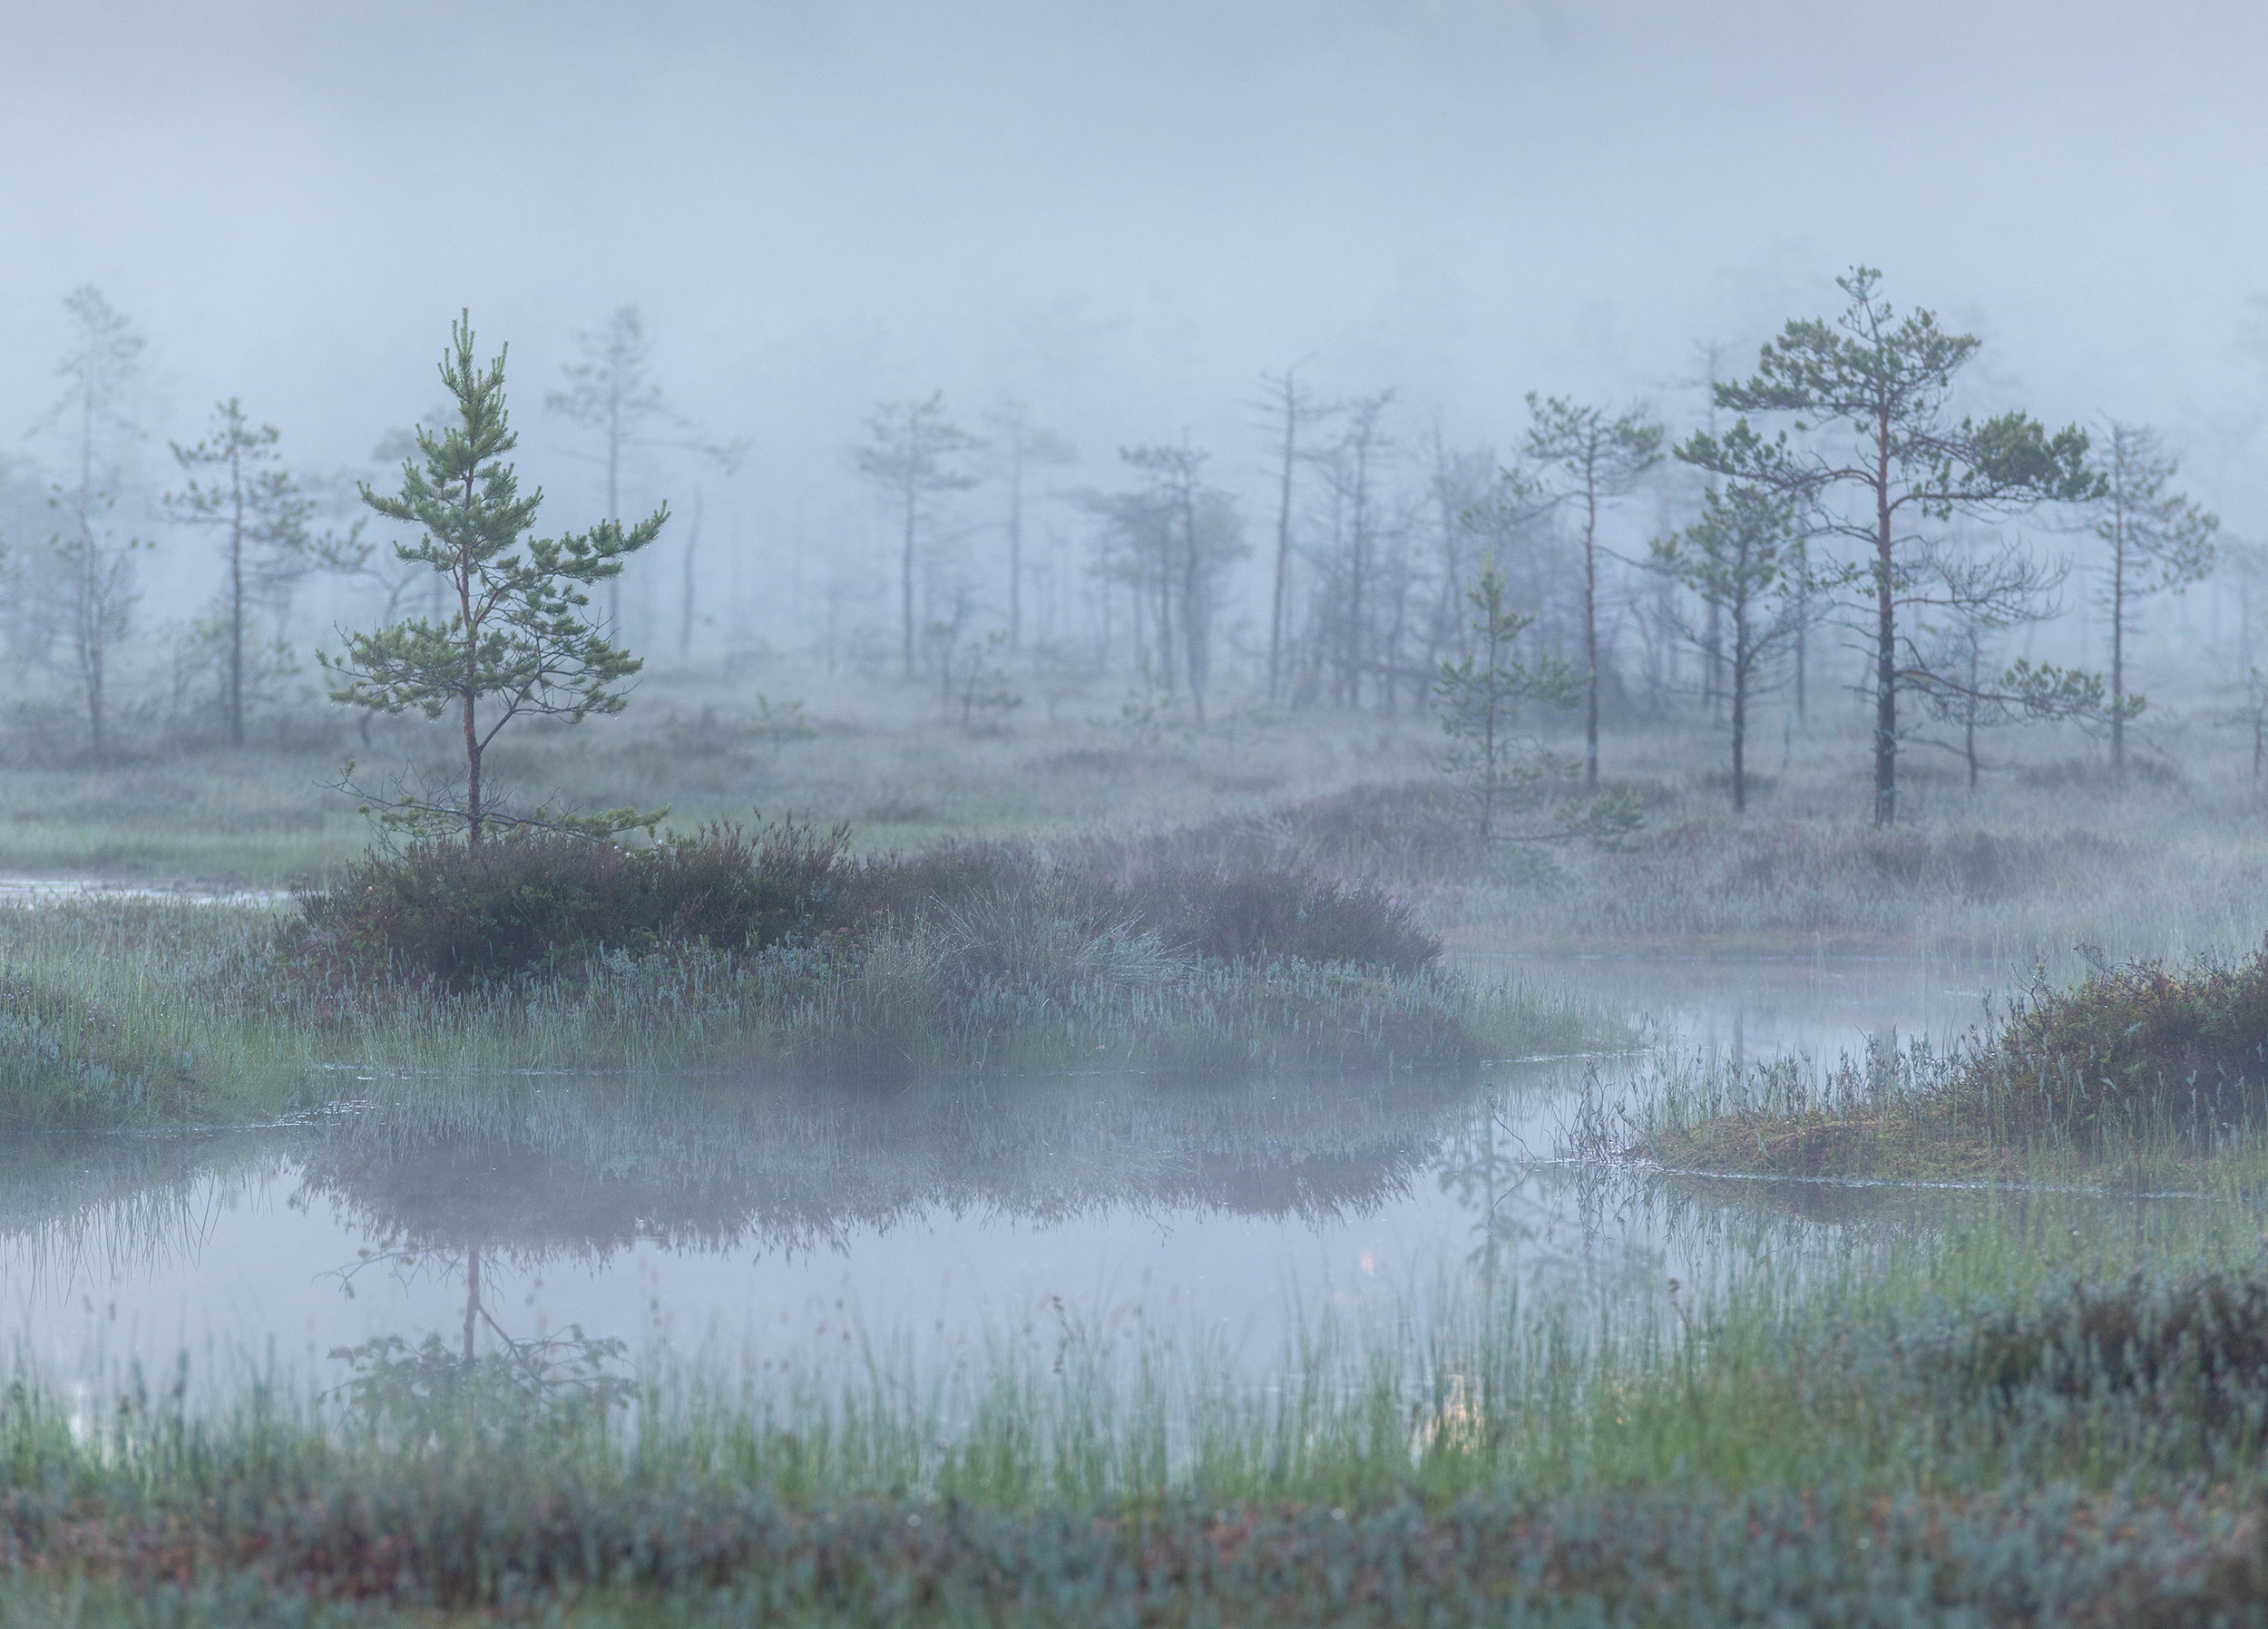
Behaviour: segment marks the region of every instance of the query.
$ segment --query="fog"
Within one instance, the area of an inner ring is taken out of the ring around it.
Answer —
[[[1030,1604],[1139,1578],[1158,1615],[1232,1621],[1520,1590],[1892,1615],[2260,1585],[2248,1490],[2268,1410],[2268,5],[2130,0],[0,1],[0,1622],[94,1621],[112,1600],[571,1612],[873,1576],[881,1598]],[[1983,349],[1846,466],[1769,391],[1745,404],[1792,430],[1785,457],[1712,399],[1789,322],[1880,296]],[[374,522],[357,488],[414,489],[403,433],[483,420],[479,365],[506,345],[527,550],[494,479]],[[1305,1587],[1227,1514],[1310,1508],[1299,1552],[1336,1571]],[[601,415],[577,410],[612,334],[639,404],[611,463]],[[1180,1580],[1259,1578],[1269,1611],[1175,1611]],[[670,1546],[806,1531],[855,1566]],[[468,312],[474,376],[435,366]]]
[[[705,483],[718,609],[702,636],[801,644],[821,575],[888,545],[888,523],[844,459],[874,403],[942,391],[965,423],[1007,393],[1084,451],[1069,481],[1110,487],[1120,445],[1189,438],[1212,451],[1215,480],[1264,495],[1266,444],[1248,405],[1259,373],[1301,360],[1325,396],[1394,388],[1404,434],[1438,419],[1452,442],[1510,445],[1526,391],[1653,403],[1677,429],[1699,415],[1696,342],[1727,343],[1735,366],[1786,318],[1839,309],[1833,277],[1856,260],[1883,267],[1893,304],[1928,306],[1989,341],[1967,384],[1981,408],[2020,405],[2052,423],[2110,413],[2166,428],[2195,492],[2239,535],[2256,531],[2263,376],[2245,341],[2268,231],[2253,202],[2263,115],[2253,83],[2268,24],[2252,6],[1478,5],[1338,3],[1313,5],[801,5],[305,8],[267,5],[9,6],[1,58],[0,401],[19,430],[50,405],[68,289],[93,283],[145,334],[143,478],[153,493],[216,400],[238,395],[301,469],[366,466],[380,435],[432,412],[448,321],[469,307],[484,345],[509,341],[523,465],[553,494],[548,525],[582,524],[601,511],[586,441],[541,405],[582,334],[634,303],[670,401],[710,434],[750,443],[741,474]],[[688,501],[691,465],[660,456],[636,469],[624,506]],[[187,539],[161,548],[143,577],[191,590],[209,575],[209,553]],[[1055,506],[1040,522],[1052,547],[1078,551],[1081,520]]]

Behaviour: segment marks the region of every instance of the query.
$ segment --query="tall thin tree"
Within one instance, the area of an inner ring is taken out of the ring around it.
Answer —
[[[1328,590],[1322,635],[1325,657],[1335,668],[1338,705],[1350,708],[1360,707],[1362,678],[1374,668],[1372,634],[1385,507],[1381,490],[1399,448],[1386,428],[1385,415],[1399,393],[1392,387],[1334,405],[1334,412],[1344,419],[1338,440],[1311,455],[1310,461],[1323,476],[1334,512],[1333,548],[1325,563]]]
[[[164,502],[177,522],[218,533],[224,562],[224,609],[227,638],[224,700],[230,745],[244,743],[244,657],[250,602],[288,583],[311,560],[308,523],[316,504],[279,460],[279,431],[273,425],[252,425],[236,397],[217,405],[208,437],[193,445],[168,443],[186,478],[181,490],[168,494]]]
[[[1278,501],[1272,580],[1267,694],[1271,707],[1279,701],[1288,610],[1289,572],[1292,555],[1295,477],[1301,458],[1300,433],[1320,412],[1311,394],[1297,383],[1297,371],[1310,358],[1302,358],[1276,375],[1261,375],[1265,395],[1259,408],[1269,415],[1268,428],[1274,445]]]
[[[1066,466],[1078,461],[1077,446],[1056,434],[1031,423],[1026,405],[1013,398],[1004,398],[988,416],[1000,473],[1005,487],[1009,618],[1006,644],[1011,651],[1020,649],[1022,620],[1022,590],[1025,574],[1023,540],[1027,476],[1036,468]]]
[[[867,420],[868,441],[851,449],[853,466],[876,486],[897,512],[901,532],[900,558],[903,677],[910,682],[915,672],[914,584],[918,531],[928,508],[939,495],[975,486],[978,477],[960,464],[963,455],[981,449],[985,443],[952,424],[941,389],[924,399],[880,404]]]
[[[1200,726],[1206,722],[1206,695],[1209,676],[1211,605],[1215,576],[1225,561],[1241,551],[1234,513],[1224,496],[1207,485],[1202,475],[1210,454],[1186,443],[1124,449],[1123,462],[1149,476],[1150,489],[1136,502],[1147,512],[1161,546],[1160,648],[1169,667],[1172,645],[1164,631],[1168,622],[1178,624],[1182,668],[1188,682],[1195,718]]]
[[[602,328],[581,334],[582,360],[563,366],[566,386],[546,394],[546,409],[595,435],[598,448],[591,456],[603,468],[607,520],[620,526],[626,466],[637,454],[667,448],[694,454],[728,477],[738,473],[749,446],[744,438],[719,440],[675,410],[654,376],[653,347],[636,304],[624,304],[615,310]],[[621,574],[606,579],[609,625],[620,633]]]
[[[657,429],[681,424],[652,375],[652,347],[637,305],[625,303],[613,312],[603,327],[579,335],[582,360],[563,366],[567,387],[546,393],[547,409],[597,435],[596,459],[604,471],[607,521],[620,525],[623,463],[634,449],[650,442]],[[619,631],[621,618],[621,578],[619,572],[607,579],[608,620]]]
[[[1747,788],[1745,750],[1749,708],[1777,649],[1794,639],[1801,627],[1801,538],[1793,498],[1738,483],[1706,490],[1702,515],[1686,528],[1657,540],[1652,545],[1652,563],[1701,600],[1708,613],[1701,629],[1682,626],[1686,639],[1725,658],[1729,694],[1732,802],[1735,813],[1745,811]],[[1725,649],[1723,636],[1729,627],[1730,649]]]
[[[1596,789],[1598,778],[1598,520],[1603,506],[1635,489],[1642,476],[1660,460],[1664,431],[1640,409],[1610,418],[1604,408],[1531,393],[1526,397],[1531,420],[1522,451],[1541,502],[1576,509],[1582,526],[1584,678],[1587,787]]]
[[[2180,466],[2155,429],[2114,418],[2104,425],[2103,447],[2093,466],[2101,482],[2101,494],[2091,503],[2091,529],[2109,550],[2109,568],[2102,593],[2111,625],[2110,711],[2114,773],[2123,777],[2126,766],[2126,645],[2139,600],[2170,590],[2176,593],[2211,573],[2219,520],[2184,493],[2167,490]]]
[[[113,649],[125,633],[134,600],[134,556],[142,542],[130,535],[122,542],[101,518],[115,506],[122,482],[124,449],[142,434],[126,410],[126,396],[146,343],[132,324],[92,285],[78,288],[64,299],[73,335],[54,372],[67,382],[64,392],[33,430],[55,430],[70,437],[76,469],[76,484],[57,490],[54,500],[65,522],[54,541],[62,573],[69,640],[88,710],[91,750],[98,759],[107,752],[106,681]]]

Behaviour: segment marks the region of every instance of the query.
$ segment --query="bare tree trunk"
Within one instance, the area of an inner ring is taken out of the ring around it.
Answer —
[[[1279,473],[1279,511],[1273,585],[1268,678],[1268,701],[1274,707],[1279,698],[1281,651],[1285,621],[1291,534],[1291,511],[1295,451],[1297,408],[1294,369],[1287,368],[1285,375],[1284,405],[1284,436]]]
[[[1207,674],[1207,628],[1202,565],[1194,502],[1194,479],[1184,483],[1181,494],[1185,551],[1181,608],[1183,654],[1188,678],[1195,721],[1200,727],[1206,723],[1205,688]]]
[[[1009,650],[1019,649],[1021,635],[1021,580],[1022,477],[1023,453],[1020,437],[1012,438],[1010,474],[1009,550]]]
[[[1585,686],[1586,728],[1586,788],[1596,790],[1598,784],[1598,707],[1595,533],[1597,505],[1596,484],[1587,477],[1587,505],[1584,541],[1584,601],[1583,608],[1586,668]]]
[[[681,593],[681,611],[679,643],[680,664],[689,664],[695,616],[696,554],[699,540],[704,502],[703,492],[697,486],[695,505],[683,557]]]
[[[2123,694],[2124,571],[2125,563],[2124,502],[2122,494],[2114,499],[2113,651],[2111,668],[2111,691],[2112,695],[2111,737],[2114,776],[2123,782],[2125,771]]]
[[[1973,794],[1979,786],[1980,770],[1976,748],[1976,736],[1980,663],[1980,643],[1977,629],[1973,625],[1969,629],[1968,649],[1969,694],[1965,699],[1964,715],[1964,749],[1967,764],[1969,790]]]
[[[483,835],[482,744],[476,728],[476,700],[479,691],[479,631],[473,616],[473,567],[469,543],[457,563],[457,583],[465,646],[462,723],[467,759],[466,808],[468,849],[476,849]],[[465,481],[465,508],[469,512],[473,498],[473,477],[469,470]]]
[[[92,474],[93,424],[96,386],[93,370],[90,366],[82,404],[82,479],[79,490],[78,514],[82,554],[78,640],[82,678],[89,707],[91,752],[99,762],[104,756],[103,679],[103,658],[96,554],[92,532]]]
[[[1754,657],[1748,646],[1745,598],[1734,610],[1734,653],[1731,667],[1731,706],[1733,804],[1736,814],[1745,812],[1745,744],[1749,677]]]
[[[1155,621],[1157,667],[1169,699],[1177,693],[1177,666],[1174,654],[1172,610],[1174,570],[1169,526],[1161,529],[1157,562],[1157,598]]]
[[[244,509],[240,463],[241,454],[232,454],[230,460],[233,512],[230,532],[230,644],[228,680],[229,739],[231,746],[241,747],[244,739],[242,687],[244,615],[244,597],[242,556]]]
[[[1892,824],[1896,812],[1896,769],[1895,643],[1892,514],[1890,503],[1890,446],[1889,408],[1886,404],[1878,413],[1877,474],[1875,484],[1877,512],[1875,580],[1878,618],[1876,661],[1875,823],[1879,827]]]
[[[914,674],[914,579],[917,494],[910,483],[905,492],[901,564],[903,678],[910,683]]]
[[[463,703],[464,731],[467,756],[467,785],[466,806],[468,847],[476,848],[481,842],[483,828],[482,748],[475,729],[475,705],[469,688],[472,675],[468,669],[468,692]]]
[[[607,448],[607,516],[610,522],[619,522],[619,464],[622,438],[619,382],[611,387],[610,396]],[[608,580],[608,617],[611,637],[621,638],[621,572],[617,573]]]

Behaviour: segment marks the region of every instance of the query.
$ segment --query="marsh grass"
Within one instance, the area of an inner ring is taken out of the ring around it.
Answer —
[[[2178,973],[2153,961],[2101,967],[2070,988],[2037,980],[1985,1026],[1941,1050],[1927,1040],[1872,1037],[1862,1058],[1845,1055],[1825,1070],[1804,1057],[1784,1057],[1737,1068],[1699,1058],[1663,1067],[1637,1122],[1637,1150],[1669,1167],[1756,1174],[1954,1181],[2112,1180],[2136,1186],[2184,1186],[2213,1162],[2258,1166],[2268,1130],[2268,949],[2234,966],[2209,959]]]
[[[1966,1607],[1991,1621],[2028,1621],[2050,1595],[2068,1616],[2154,1608],[2174,1622],[2259,1601],[2255,1494],[2268,1400],[2255,1210],[2210,1206],[2139,1264],[2078,1201],[2014,1199],[1985,1225],[1824,1270],[1797,1292],[1766,1262],[1711,1284],[1597,1302],[1471,1286],[1374,1326],[1316,1316],[1257,1372],[1200,1338],[1067,1315],[996,1332],[957,1365],[925,1365],[878,1337],[844,1370],[649,1351],[633,1370],[588,1350],[534,1381],[494,1352],[466,1371],[442,1353],[366,1352],[355,1384],[318,1404],[281,1375],[248,1369],[221,1408],[194,1410],[181,1374],[82,1406],[24,1370],[0,1402],[0,1569],[13,1610],[94,1601],[130,1622],[167,1622],[158,1596],[225,1619],[230,1600],[473,1614],[771,1610],[880,1622],[1006,1617],[1081,1623],[1113,1608],[1162,1620],[1422,1622],[1445,1601],[1521,1602],[1569,1618],[1676,1604],[1679,1622],[1750,1622],[1764,1605],[1798,1619],[1905,1601],[1925,1619]]]

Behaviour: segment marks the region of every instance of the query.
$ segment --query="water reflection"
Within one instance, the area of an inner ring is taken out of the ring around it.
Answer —
[[[1487,1088],[1471,1080],[1182,1083],[1099,1077],[1003,1087],[959,1084],[880,1094],[674,1082],[659,1087],[557,1080],[429,1100],[414,1090],[323,1125],[204,1139],[52,1138],[23,1145],[0,1169],[0,1278],[41,1356],[78,1372],[201,1344],[298,1336],[305,1359],[382,1336],[448,1331],[468,1358],[484,1340],[517,1350],[573,1322],[596,1334],[777,1339],[780,1327],[847,1340],[853,1325],[1013,1318],[1042,1297],[1083,1305],[1130,1295],[1152,1302],[1155,1316],[1259,1317],[1286,1276],[1315,1265],[1296,1243],[1330,1241],[1324,1277],[1353,1257],[1360,1277],[1402,1246],[1387,1216],[1409,1205]]]
[[[1295,1323],[1320,1307],[1407,1312],[1438,1289],[1573,1288],[1594,1296],[1654,1295],[1759,1267],[1797,1287],[1811,1273],[1872,1260],[1921,1234],[1954,1235],[2028,1201],[1963,1193],[1656,1179],[1552,1156],[1645,1078],[1632,1059],[1572,1059],[1507,1067],[1487,1078],[1177,1082],[1123,1076],[828,1091],[714,1080],[645,1083],[531,1079],[457,1093],[409,1081],[359,1112],[302,1127],[200,1136],[30,1139],[0,1151],[0,1306],[41,1364],[91,1383],[177,1354],[273,1353],[336,1384],[333,1350],[435,1336],[465,1363],[485,1350],[538,1358],[571,1330],[593,1341],[707,1342],[777,1361],[857,1361],[865,1335],[909,1331],[945,1353],[1070,1309],[1111,1327],[1195,1328],[1265,1362]],[[1941,1032],[1974,1020],[1977,998],[1939,970],[1892,964],[1825,969],[1774,962],[1695,976],[1695,964],[1567,963],[1550,976],[1645,1017],[1674,1045],[1829,1049],[1885,1029]],[[2106,1211],[2106,1225],[2167,1228],[2180,1203]]]

